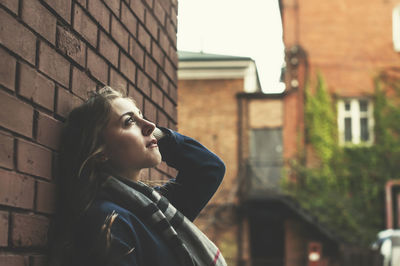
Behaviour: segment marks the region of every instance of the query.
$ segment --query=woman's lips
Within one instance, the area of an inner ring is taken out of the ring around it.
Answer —
[[[152,139],[151,141],[147,143],[146,147],[149,148],[151,148],[158,147],[157,142],[157,140],[156,139]]]

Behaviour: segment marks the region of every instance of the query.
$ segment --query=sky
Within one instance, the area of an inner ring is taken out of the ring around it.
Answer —
[[[282,28],[278,0],[178,0],[178,50],[219,54],[250,57],[255,60],[257,67],[261,85],[263,91],[267,93],[278,93],[284,91],[284,84],[279,82],[280,75],[284,60],[284,47],[282,37]]]

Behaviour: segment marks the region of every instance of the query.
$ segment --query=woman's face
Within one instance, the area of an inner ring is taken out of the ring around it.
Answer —
[[[155,124],[144,119],[141,112],[136,106],[133,101],[127,98],[118,98],[112,101],[112,110],[110,120],[103,134],[105,145],[105,154],[108,158],[113,168],[117,173],[129,178],[136,178],[142,168],[147,168],[157,166],[161,161],[161,155],[157,145],[157,141],[153,135]]]

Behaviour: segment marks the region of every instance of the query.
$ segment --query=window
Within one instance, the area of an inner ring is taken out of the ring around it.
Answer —
[[[397,52],[400,52],[400,4],[393,9],[392,16],[392,29],[394,50]]]
[[[373,129],[374,125],[373,114],[373,106],[371,101],[367,99],[342,99],[338,101],[338,121],[339,137],[339,141],[341,145],[353,144],[364,144],[371,145],[373,142]]]

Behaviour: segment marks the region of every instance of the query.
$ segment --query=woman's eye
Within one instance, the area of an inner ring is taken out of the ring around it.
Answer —
[[[131,124],[135,123],[134,119],[131,117],[129,117],[129,118],[125,120],[125,126],[129,126]]]

